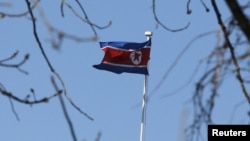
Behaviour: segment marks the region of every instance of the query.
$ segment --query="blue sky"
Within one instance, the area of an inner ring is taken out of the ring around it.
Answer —
[[[118,75],[110,72],[94,69],[92,65],[99,64],[104,54],[100,48],[98,42],[86,42],[82,43],[66,40],[60,50],[53,49],[48,41],[50,37],[41,19],[37,19],[38,33],[48,57],[56,70],[64,80],[68,94],[77,106],[94,118],[94,122],[89,120],[72,107],[65,98],[65,102],[79,141],[94,141],[98,132],[102,132],[101,141],[139,141],[141,113],[141,105],[144,76],[136,74],[125,74]],[[204,1],[211,10],[208,14],[199,1],[192,1],[190,5],[193,14],[186,15],[186,1],[162,0],[156,1],[157,14],[160,20],[171,29],[181,28],[190,22],[189,29],[179,32],[169,32],[160,27],[156,28],[156,24],[152,12],[152,4],[151,0],[143,1],[137,1],[129,0],[123,1],[107,0],[103,1],[91,0],[81,1],[91,21],[101,26],[112,20],[112,25],[104,30],[97,30],[99,41],[121,41],[142,42],[146,40],[144,31],[153,31],[151,57],[149,65],[149,80],[148,91],[150,92],[155,88],[178,55],[193,38],[202,33],[219,29],[214,12],[209,1]],[[163,97],[188,82],[200,60],[204,59],[217,43],[216,34],[211,34],[193,43],[190,49],[186,52],[161,86],[151,98],[147,108],[146,137],[146,141],[170,140],[183,141],[181,137],[183,126],[189,125],[192,120],[192,105],[189,101],[194,91],[195,84],[204,71],[205,65],[201,66],[189,85],[174,95],[167,97]],[[49,96],[55,92],[50,80],[52,74],[40,52],[32,32],[32,23],[26,18],[5,18],[0,20],[1,41],[0,46],[0,59],[9,57],[14,51],[19,50],[19,55],[13,62],[21,60],[26,53],[30,53],[30,60],[21,68],[29,72],[28,76],[14,69],[0,68],[0,82],[11,92],[20,97],[24,97],[29,93],[30,88],[34,88],[37,98]],[[63,114],[58,98],[52,99],[49,103],[29,106],[14,102],[15,108],[21,120],[17,121],[12,111],[8,98],[2,96],[0,100],[0,140],[13,141],[72,141],[69,129]],[[244,98],[239,88],[239,85],[231,75],[220,89],[221,94],[218,98],[216,107],[213,114],[215,123],[246,123],[247,119],[245,115],[246,105],[240,105],[241,110],[237,109],[232,119],[232,109]],[[66,6],[65,9],[65,18],[60,17],[60,1],[42,1],[40,5],[50,23],[57,28],[79,36],[86,37],[93,36],[93,32],[88,25],[76,18]],[[0,11],[8,13],[17,13],[26,9],[25,1],[6,0],[13,3],[12,7],[0,7]],[[228,10],[223,1],[217,1],[223,15],[223,19],[227,18],[229,14]],[[71,4],[79,11],[76,3],[72,1]],[[206,139],[206,127],[202,134]]]

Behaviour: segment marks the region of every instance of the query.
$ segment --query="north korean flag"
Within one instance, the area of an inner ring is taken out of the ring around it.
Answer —
[[[150,58],[150,54],[151,40],[142,43],[126,42],[100,42],[100,46],[101,48],[105,53],[105,54],[102,61],[99,65],[93,65],[93,67],[97,69],[102,70],[110,71],[115,73],[120,74],[124,72],[130,73],[143,74],[148,75],[149,73],[148,72],[147,65]]]

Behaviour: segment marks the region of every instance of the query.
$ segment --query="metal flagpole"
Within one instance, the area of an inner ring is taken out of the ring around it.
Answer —
[[[144,129],[145,131],[146,117],[146,107],[147,97],[148,81],[148,75],[145,75],[144,78],[144,82],[143,93],[142,108],[142,114],[140,133],[140,141],[144,141],[145,133]],[[151,31],[147,31],[146,30],[145,35],[147,38],[147,40],[151,39],[152,33]]]

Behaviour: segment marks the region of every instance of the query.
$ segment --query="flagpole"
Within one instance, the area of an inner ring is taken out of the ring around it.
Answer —
[[[148,79],[148,75],[145,75],[144,78],[143,96],[142,103],[142,114],[141,121],[140,136],[140,141],[144,141],[145,135],[145,131],[146,117],[146,113],[147,99]],[[147,31],[146,30],[145,35],[147,38],[147,40],[150,40],[152,35],[152,32],[151,31]]]

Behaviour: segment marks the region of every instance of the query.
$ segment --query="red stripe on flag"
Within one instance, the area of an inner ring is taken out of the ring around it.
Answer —
[[[107,48],[103,48],[103,49],[105,53],[104,57],[102,61],[103,62],[111,63],[116,64],[128,65],[141,66],[141,65],[146,66],[148,62],[150,54],[150,48],[143,48],[137,51],[135,51],[119,50],[114,48],[110,48],[106,47]]]

